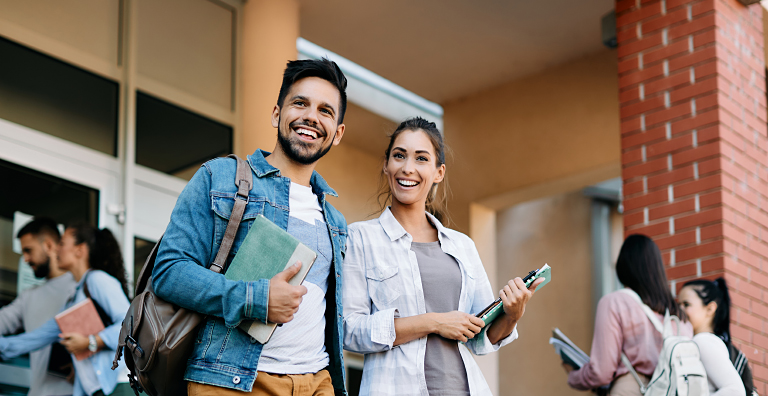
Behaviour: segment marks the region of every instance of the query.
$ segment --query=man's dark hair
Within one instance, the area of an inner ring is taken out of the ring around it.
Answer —
[[[284,72],[282,83],[277,102],[277,104],[281,109],[285,99],[293,84],[304,78],[311,77],[317,77],[326,80],[335,86],[338,90],[340,94],[340,106],[339,111],[338,124],[342,124],[347,106],[347,98],[346,94],[347,80],[343,73],[336,63],[326,58],[318,59],[289,61]]]
[[[41,217],[39,218],[35,218],[20,229],[17,234],[17,238],[20,238],[25,235],[31,234],[38,237],[45,235],[49,236],[57,242],[60,240],[60,234],[56,223],[53,219],[45,217]]]

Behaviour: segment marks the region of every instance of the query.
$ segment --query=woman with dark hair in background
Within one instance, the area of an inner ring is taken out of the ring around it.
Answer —
[[[345,349],[366,355],[359,395],[491,395],[490,390],[470,352],[480,355],[495,351],[517,338],[516,326],[532,293],[519,278],[509,281],[499,293],[504,305],[504,313],[487,327],[475,315],[493,301],[495,296],[474,244],[466,235],[444,227],[444,188],[438,189],[445,176],[445,149],[442,136],[434,124],[418,117],[404,121],[391,136],[382,171],[384,204],[390,203],[377,219],[349,225],[348,247],[343,266],[344,278],[344,339]],[[530,286],[534,291],[542,279]]]
[[[564,363],[564,367],[569,374],[568,382],[571,387],[582,390],[588,390],[610,385],[609,396],[641,395],[639,385],[622,363],[620,357],[622,352],[626,355],[634,368],[647,384],[656,367],[663,340],[662,335],[655,328],[641,306],[629,293],[618,291],[603,296],[598,303],[590,361],[578,371]],[[684,315],[672,296],[666,277],[660,252],[656,244],[647,236],[634,234],[627,237],[620,251],[616,266],[619,281],[627,288],[637,293],[644,304],[651,308],[661,322],[666,311],[684,320]],[[683,322],[679,334],[691,337],[693,332],[690,323]]]
[[[62,333],[53,318],[34,331],[14,336],[0,338],[0,357],[9,358],[29,352],[58,341],[71,353],[75,373],[73,396],[126,395],[133,393],[127,383],[118,385],[119,380],[125,380],[127,371],[122,361],[117,371],[111,369],[122,321],[129,306],[125,268],[118,243],[111,232],[106,228],[101,230],[86,223],[77,223],[67,227],[61,239],[58,251],[59,268],[70,272],[78,283],[74,295],[65,303],[64,310],[90,297],[99,311],[106,328],[97,334]],[[90,351],[94,354],[82,360],[75,359],[74,354]]]
[[[679,294],[678,299],[682,308],[685,312],[693,326],[694,334],[693,340],[699,347],[702,362],[707,373],[710,395],[715,396],[741,396],[747,394],[752,394],[753,389],[751,373],[747,365],[746,358],[731,344],[730,331],[730,298],[727,286],[723,277],[714,281],[704,280],[696,280],[685,283]],[[736,362],[741,369],[741,374],[736,368],[730,358],[729,349],[733,349],[741,355],[741,359]],[[742,376],[746,373],[747,377]]]

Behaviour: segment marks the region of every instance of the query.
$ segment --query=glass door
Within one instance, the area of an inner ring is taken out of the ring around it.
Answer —
[[[81,145],[4,120],[0,118],[0,309],[17,297],[20,290],[34,283],[34,277],[30,275],[31,269],[22,261],[18,244],[14,248],[15,232],[32,216],[48,216],[63,225],[73,221],[86,221],[102,228],[107,227],[117,235],[122,235],[124,229],[111,209],[119,201],[120,171],[119,162],[115,157]],[[25,356],[0,363],[0,394],[25,394],[31,380],[28,357]]]

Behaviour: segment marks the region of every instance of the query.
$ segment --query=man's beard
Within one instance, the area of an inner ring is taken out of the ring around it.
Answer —
[[[324,149],[322,147],[317,151],[313,153],[308,153],[300,151],[300,147],[307,147],[306,143],[297,139],[293,141],[289,138],[290,134],[290,129],[294,129],[302,125],[314,128],[320,130],[321,134],[328,137],[320,127],[311,125],[305,122],[294,122],[289,125],[289,131],[285,133],[279,129],[278,132],[278,141],[283,151],[292,160],[303,165],[309,165],[314,163],[328,153],[332,146],[332,144]],[[278,125],[282,125],[280,121]]]
[[[38,278],[45,278],[49,275],[50,269],[50,258],[43,263],[37,264],[35,267],[34,272],[34,276]]]

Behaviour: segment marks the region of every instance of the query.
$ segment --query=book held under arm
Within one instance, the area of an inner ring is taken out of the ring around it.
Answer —
[[[62,333],[78,333],[86,336],[99,334],[105,328],[93,302],[90,298],[86,299],[68,308],[55,316],[55,319]],[[74,355],[77,360],[82,360],[93,355],[93,352],[87,350]]]
[[[288,283],[292,285],[298,285],[302,283],[318,255],[315,252],[297,239],[261,215],[255,218],[249,231],[224,276],[231,280],[256,281],[262,279],[270,279],[276,275],[299,261],[303,264],[301,269]],[[263,345],[270,339],[276,328],[277,324],[248,320],[242,322],[238,327]]]
[[[555,349],[556,353],[560,356],[564,363],[571,365],[575,369],[579,369],[585,365],[589,360],[589,356],[577,346],[557,328],[552,329],[552,336],[549,340],[549,342]]]

